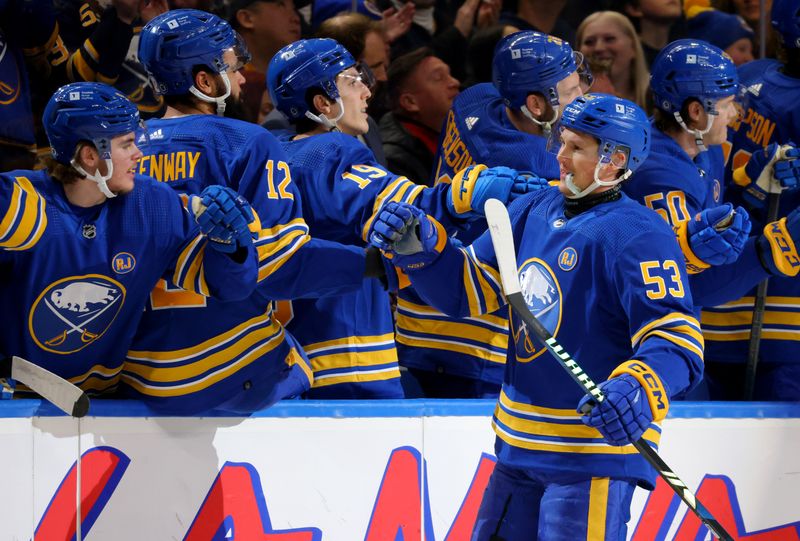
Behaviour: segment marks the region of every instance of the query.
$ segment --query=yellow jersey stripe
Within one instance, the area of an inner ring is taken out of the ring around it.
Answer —
[[[279,237],[287,232],[286,230],[294,228],[298,226],[302,226],[302,230],[308,231],[308,227],[303,218],[296,218],[285,224],[280,224],[268,229],[262,229],[255,231],[258,233],[258,237],[255,242],[260,243],[264,241]]]
[[[540,440],[533,438],[524,438],[513,435],[505,431],[493,420],[492,424],[497,436],[510,445],[523,449],[563,453],[592,454],[611,454],[620,455],[635,454],[639,452],[631,445],[621,446],[611,446],[605,443],[589,444],[570,444]],[[657,440],[652,439],[653,435],[647,432],[657,432],[648,430],[643,437],[647,440],[657,444]]]
[[[396,342],[408,346],[435,349],[460,353],[492,362],[503,364],[506,362],[506,353],[502,354],[470,344],[466,344],[451,340],[447,340],[440,338],[427,338],[404,335],[402,331],[398,330]]]
[[[270,263],[265,265],[260,266],[258,276],[258,281],[262,281],[270,275],[282,267],[292,256],[300,248],[306,243],[310,241],[311,237],[307,235],[302,235],[296,239],[293,246],[278,257],[272,259]]]
[[[316,356],[312,357],[309,355],[312,367],[315,373],[326,370],[383,365],[390,363],[397,363],[397,355],[396,351],[393,347],[392,349],[373,351],[351,352],[346,352]]]
[[[389,345],[393,343],[394,333],[386,333],[381,335],[361,336],[351,336],[308,344],[303,346],[304,351],[309,355],[318,354],[324,351],[333,349],[367,347],[381,345]]]
[[[606,537],[606,522],[608,507],[609,477],[602,478],[592,478],[590,484],[587,531],[586,541],[605,541]]]
[[[366,220],[362,229],[362,239],[366,242],[370,227],[378,213],[383,206],[385,202],[393,201],[397,195],[396,190],[402,187],[402,192],[400,192],[400,197],[409,188],[415,186],[405,177],[401,176],[386,186],[376,197],[374,202],[372,215]]]
[[[681,347],[690,351],[696,355],[702,360],[704,356],[704,353],[702,347],[698,347],[695,343],[663,330],[653,330],[643,339],[646,339],[652,336],[659,336]]]
[[[260,245],[257,248],[259,262],[262,263],[267,261],[276,254],[291,243],[300,236],[307,235],[306,231],[298,229],[291,232],[281,237],[276,241]]]
[[[640,339],[653,328],[661,326],[669,326],[678,323],[691,325],[699,330],[700,326],[698,321],[693,317],[685,314],[674,312],[646,324],[641,328],[632,336],[631,341],[632,346],[635,348]]]
[[[561,419],[574,419],[580,416],[574,409],[563,409],[547,408],[528,404],[511,400],[505,392],[505,389],[501,389],[498,408],[500,404],[505,408],[511,411],[516,411],[525,414],[548,418]]]
[[[413,317],[414,315],[427,316],[432,316],[451,319],[450,317],[430,306],[413,303],[398,297],[397,302],[398,312],[403,311],[412,314],[405,317]],[[478,316],[471,316],[458,319],[465,322],[471,321],[495,327],[498,332],[508,332],[508,319],[503,317],[492,314],[482,314]]]
[[[15,177],[16,181],[13,185],[9,208],[0,223],[0,239],[4,239],[0,245],[8,249],[20,249],[24,246],[32,246],[31,240],[38,240],[43,232],[42,226],[46,224],[46,218],[43,214],[44,210],[43,199],[26,177]]]
[[[357,371],[346,374],[340,374],[321,376],[315,376],[313,386],[316,388],[345,383],[359,383],[390,380],[400,378],[400,370],[396,367],[374,371]]]
[[[507,329],[502,332],[473,325],[468,322],[463,322],[459,320],[442,321],[411,318],[401,313],[397,313],[397,328],[419,333],[429,334],[440,337],[470,339],[491,346],[506,349],[508,344],[508,336]]]
[[[186,384],[177,384],[166,387],[148,385],[127,374],[123,373],[122,378],[132,387],[144,395],[160,397],[179,396],[201,391],[226,378],[267,354],[280,345],[284,343],[284,333],[282,327],[279,332],[268,341],[262,344],[234,362],[221,369],[211,373],[196,381]],[[172,369],[158,369],[159,371]]]
[[[498,407],[495,411],[494,418],[502,423],[510,429],[528,434],[568,438],[583,438],[602,439],[602,434],[596,429],[585,425],[579,421],[581,415],[577,414],[572,418],[578,422],[574,424],[558,423],[543,421],[538,421],[516,417]]]
[[[210,351],[249,333],[256,327],[268,323],[266,328],[276,329],[280,326],[276,321],[272,320],[270,312],[252,318],[223,333],[190,347],[171,351],[157,351],[129,350],[126,356],[128,361],[141,361],[170,363],[190,360],[194,357],[202,357]]]

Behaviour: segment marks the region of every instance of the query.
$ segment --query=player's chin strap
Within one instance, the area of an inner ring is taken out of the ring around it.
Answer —
[[[542,128],[544,137],[548,138],[552,130],[552,125],[556,123],[559,115],[559,105],[553,106],[554,112],[553,117],[548,121],[541,121],[535,118],[524,103],[520,108],[521,113],[538,126]]]
[[[565,179],[565,183],[571,194],[564,196],[569,199],[580,199],[592,193],[599,187],[612,187],[622,182],[631,176],[632,172],[629,168],[620,176],[612,180],[604,181],[599,178],[600,169],[608,162],[598,161],[594,171],[594,179],[592,183],[582,190],[577,187],[574,182],[574,173],[567,173]]]
[[[708,112],[708,118],[706,127],[704,130],[690,129],[683,120],[680,113],[676,111],[673,113],[676,120],[683,129],[694,136],[696,145],[701,153],[707,150],[703,141],[703,136],[710,131],[712,126],[714,117],[717,113],[713,112]]]
[[[305,116],[311,120],[320,124],[332,131],[340,131],[337,126],[337,122],[344,116],[344,106],[341,97],[337,97],[335,100],[339,106],[340,112],[335,118],[331,119],[328,118],[323,114],[316,115],[310,111],[305,111]]]
[[[189,89],[190,93],[199,99],[208,103],[216,103],[216,114],[219,116],[223,116],[226,108],[226,104],[225,100],[230,96],[231,90],[231,86],[229,78],[226,72],[223,71],[218,73],[221,77],[225,86],[225,92],[222,96],[214,97],[209,96],[203,93],[193,85]]]
[[[76,170],[90,180],[94,181],[97,185],[102,194],[109,198],[113,198],[117,196],[107,187],[107,182],[113,174],[113,164],[110,158],[105,158],[104,160],[108,171],[106,175],[100,175],[100,169],[98,168],[94,175],[90,174],[73,158],[70,163]]]

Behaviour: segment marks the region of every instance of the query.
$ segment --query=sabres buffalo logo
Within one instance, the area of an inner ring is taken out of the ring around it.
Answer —
[[[555,336],[560,325],[562,306],[562,294],[557,280],[551,268],[543,261],[537,258],[532,258],[524,263],[519,272],[521,292],[526,303],[535,317]],[[532,333],[529,333],[523,322],[512,314],[511,320],[512,336],[515,343],[517,361],[529,362],[543,353],[545,348]]]
[[[65,278],[51,284],[38,297],[30,310],[29,323],[29,332],[38,346],[47,351],[60,354],[69,354],[80,350],[98,340],[112,324],[124,303],[126,291],[123,285],[109,277],[97,274]]]

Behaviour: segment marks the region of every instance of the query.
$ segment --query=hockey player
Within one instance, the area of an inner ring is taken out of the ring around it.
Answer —
[[[408,202],[425,209],[451,231],[477,216],[486,198],[494,196],[503,200],[536,187],[539,179],[516,178],[516,172],[506,167],[495,171],[479,165],[454,178],[452,186],[426,188],[388,171],[377,163],[370,150],[354,137],[367,131],[366,100],[370,97],[368,69],[361,67],[343,47],[331,39],[299,40],[281,50],[271,61],[268,73],[268,84],[273,104],[296,125],[298,136],[283,144],[302,196],[305,216],[314,235],[343,242],[363,244],[376,212],[389,201]],[[291,319],[287,326],[298,338],[311,359],[316,382],[309,396],[316,398],[396,398],[402,396],[389,297],[375,281],[365,284],[359,292],[338,297],[292,302]]]
[[[555,154],[547,150],[549,132],[559,117],[559,110],[581,94],[590,82],[588,72],[582,67],[582,56],[559,38],[532,31],[510,34],[498,43],[493,58],[493,83],[480,83],[466,90],[456,97],[443,128],[435,161],[437,183],[449,183],[456,173],[468,166],[479,163],[489,166],[508,166],[545,179],[557,179],[559,175]],[[500,390],[508,339],[507,310],[467,319],[452,319],[424,304],[411,287],[398,292],[397,313],[397,340],[400,363],[417,379],[425,395],[431,397],[496,398]],[[457,236],[466,245],[487,230],[485,220],[478,220]]]
[[[141,153],[134,138],[140,126],[138,109],[122,94],[106,84],[76,83],[61,87],[49,100],[42,119],[52,150],[52,158],[46,159],[47,171],[18,170],[0,174],[0,311],[4,315],[0,338],[0,356],[20,355],[67,379],[89,392],[99,393],[116,388],[125,356],[151,289],[162,278],[203,299],[211,295],[227,301],[246,297],[256,285],[256,254],[246,220],[253,218],[248,205],[229,189],[217,187],[205,189],[195,217],[185,210],[175,192],[148,178],[134,175]]]
[[[674,227],[685,256],[688,271],[694,275],[713,265],[732,263],[740,254],[750,230],[749,216],[740,206],[734,213],[731,205],[722,203],[723,158],[721,144],[726,141],[727,126],[738,114],[735,102],[738,89],[738,78],[731,58],[715,46],[702,41],[685,39],[672,42],[659,53],[652,66],[651,87],[656,108],[650,156],[637,172],[636,181],[622,187],[629,196],[657,212],[668,223]]]
[[[175,290],[172,284],[163,282],[155,289],[128,357],[123,377],[127,390],[160,410],[178,413],[193,413],[214,408],[243,414],[268,406],[282,398],[299,395],[311,386],[312,372],[303,351],[273,315],[273,300],[339,293],[360,288],[367,264],[364,249],[311,238],[301,212],[301,202],[284,154],[275,138],[261,126],[221,116],[229,104],[241,99],[240,88],[244,78],[239,71],[248,56],[239,37],[227,22],[212,14],[196,10],[174,10],[158,16],[143,28],[138,56],[164,95],[168,108],[165,118],[149,121],[150,145],[138,168],[182,193],[195,194],[209,184],[229,185],[251,201],[259,218],[258,233],[259,286],[253,295],[238,303],[220,303]]]
[[[531,311],[598,382],[607,398],[584,415],[577,413],[587,401],[580,388],[512,313],[506,373],[493,420],[498,461],[485,493],[473,533],[473,541],[625,539],[632,495],[637,485],[652,490],[656,472],[629,444],[642,437],[656,447],[660,438],[659,422],[666,416],[670,398],[687,390],[698,381],[702,368],[703,341],[693,307],[681,253],[668,226],[658,216],[624,195],[618,185],[638,168],[648,155],[651,127],[644,112],[632,102],[608,95],[588,94],[567,105],[561,116],[560,185],[520,198],[509,207],[522,292]],[[466,248],[445,239],[436,224],[416,209],[396,204],[385,209],[374,223],[371,239],[406,273],[421,296],[442,311],[455,316],[473,316],[498,309],[505,303],[491,240],[487,233]]]
[[[781,193],[778,218],[788,216],[787,223],[792,224],[798,218],[791,211],[800,205],[800,191],[796,189],[800,175],[800,163],[798,149],[789,150],[789,161],[774,162],[779,146],[800,142],[800,6],[800,0],[774,0],[772,7],[772,24],[781,38],[784,61],[764,58],[738,67],[741,86],[746,89],[747,107],[742,117],[733,123],[726,146],[729,154],[726,171],[726,199],[744,204],[751,213],[755,231],[761,231],[767,221],[767,185],[760,181],[761,171],[772,166],[774,175],[784,188],[795,188]],[[800,295],[800,285],[796,278],[785,277],[777,270],[769,280],[754,399],[793,401],[800,400],[800,344],[794,338],[800,330],[800,321],[796,309]],[[736,400],[742,396],[754,300],[754,290],[742,298],[721,306],[704,308],[702,320],[707,347],[706,366],[709,395],[714,400]]]

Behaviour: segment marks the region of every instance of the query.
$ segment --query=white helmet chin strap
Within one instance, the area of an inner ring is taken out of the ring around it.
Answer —
[[[199,99],[208,103],[216,103],[216,114],[219,116],[223,116],[226,108],[225,100],[230,96],[231,90],[230,80],[226,72],[223,71],[219,73],[225,85],[225,93],[219,97],[212,97],[205,94],[200,91],[193,85],[188,89],[190,93]]]
[[[537,125],[541,127],[543,131],[543,135],[545,138],[549,137],[552,129],[552,125],[557,121],[559,114],[559,106],[553,106],[554,114],[552,118],[548,121],[541,121],[536,119],[524,103],[520,108],[522,114]]]
[[[708,119],[706,127],[704,130],[690,129],[683,120],[679,112],[675,112],[674,116],[676,120],[683,129],[694,136],[696,145],[700,152],[706,151],[707,149],[704,144],[703,140],[703,136],[711,130],[715,113],[708,113]]]
[[[599,187],[612,187],[616,185],[630,177],[633,172],[628,168],[623,175],[612,180],[606,181],[600,179],[599,176],[600,169],[608,162],[598,161],[595,167],[594,174],[594,179],[592,183],[582,190],[577,187],[574,182],[574,173],[567,173],[565,179],[565,183],[572,195],[565,195],[569,199],[580,199],[592,193]]]
[[[305,111],[305,116],[311,120],[320,124],[332,131],[338,131],[337,122],[344,116],[344,106],[341,97],[337,97],[335,101],[339,105],[340,111],[336,117],[332,119],[327,118],[323,113],[316,115],[310,111]]]
[[[74,157],[70,163],[77,171],[96,183],[100,192],[108,198],[113,198],[117,195],[110,190],[107,185],[107,181],[113,176],[113,164],[110,158],[104,159],[108,172],[105,176],[100,174],[100,170],[99,167],[94,175],[89,174],[81,165],[80,166]]]

